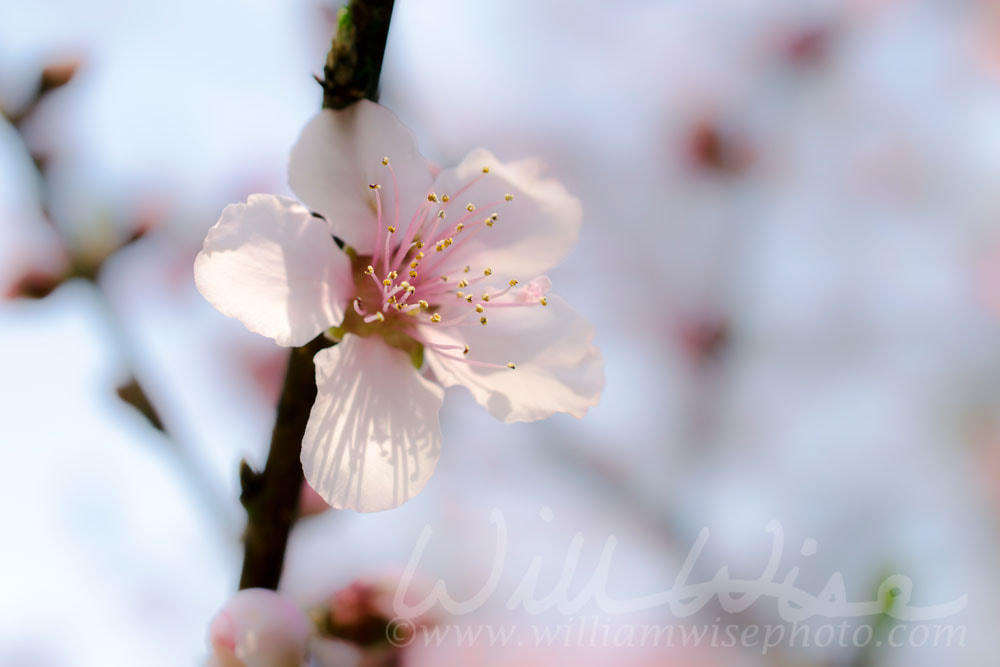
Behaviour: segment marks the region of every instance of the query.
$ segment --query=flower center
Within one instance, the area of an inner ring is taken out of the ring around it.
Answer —
[[[478,366],[515,369],[515,363],[499,364],[470,358],[470,345],[436,343],[421,335],[417,327],[422,324],[440,329],[489,325],[488,309],[547,305],[548,279],[537,279],[516,292],[517,278],[499,284],[492,268],[465,265],[456,276],[442,273],[443,268],[457,266],[461,250],[473,238],[492,229],[500,217],[496,209],[514,198],[508,193],[498,200],[481,205],[471,201],[463,206],[455,204],[467,190],[491,174],[488,166],[482,167],[482,173],[460,187],[454,195],[427,193],[426,199],[413,214],[404,233],[399,231],[399,191],[395,172],[388,158],[382,158],[382,165],[387,168],[392,185],[395,215],[391,225],[383,214],[382,185],[377,183],[368,185],[374,196],[377,216],[377,230],[373,255],[361,257],[350,251],[356,296],[342,326],[337,330],[364,336],[380,334],[389,345],[408,352],[415,361],[422,356],[423,347],[433,348],[442,356]]]

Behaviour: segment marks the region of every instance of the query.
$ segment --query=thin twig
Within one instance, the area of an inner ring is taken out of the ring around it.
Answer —
[[[38,178],[39,189],[37,205],[44,221],[52,228],[69,261],[69,266],[59,275],[42,274],[44,283],[36,293],[18,291],[17,295],[42,299],[62,283],[76,279],[84,281],[93,289],[96,301],[115,344],[126,378],[118,389],[118,397],[138,410],[163,437],[179,468],[215,521],[219,530],[227,534],[234,532],[234,516],[228,510],[223,492],[207,475],[194,456],[169,429],[139,379],[137,370],[139,355],[124,323],[115,310],[108,294],[100,279],[102,269],[109,258],[139,238],[143,232],[139,229],[96,255],[74,250],[65,230],[52,216],[50,206],[52,195],[47,156],[33,150],[24,134],[24,125],[35,113],[50,93],[70,83],[79,64],[76,60],[51,64],[42,71],[27,102],[18,111],[0,108],[0,116],[12,126],[25,151],[29,156]]]

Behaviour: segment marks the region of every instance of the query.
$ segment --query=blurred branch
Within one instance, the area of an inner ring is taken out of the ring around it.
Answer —
[[[135,409],[163,436],[175,462],[196,495],[200,496],[201,503],[211,514],[220,531],[232,535],[235,517],[227,509],[226,497],[214,480],[207,476],[203,468],[165,423],[146,390],[137,376],[139,355],[124,323],[115,310],[106,291],[95,277],[91,282],[100,308],[112,339],[113,345],[125,370],[127,380],[117,388],[116,392],[121,399]]]
[[[119,386],[116,391],[120,399],[134,408],[156,429],[162,432],[166,432],[163,422],[152,403],[147,396],[136,378],[133,376],[124,383]]]
[[[51,215],[51,188],[48,176],[48,156],[33,149],[24,134],[24,124],[37,110],[49,93],[70,83],[79,65],[79,61],[65,61],[49,65],[40,73],[33,93],[22,107],[15,111],[0,108],[0,115],[13,127],[36,171],[39,183],[38,205],[44,219],[55,232],[62,251],[68,259],[68,266],[58,274],[30,269],[6,290],[5,298],[43,299],[62,284],[73,279],[83,280],[92,287],[128,379],[117,390],[118,396],[144,416],[149,423],[164,436],[179,467],[223,531],[232,531],[232,519],[226,510],[225,497],[207,476],[197,462],[168,429],[137,376],[137,361],[139,357],[126,327],[114,309],[99,277],[107,260],[142,237],[148,229],[147,224],[137,225],[127,235],[97,252],[75,249],[67,234]]]
[[[44,68],[37,79],[34,90],[26,104],[16,111],[10,111],[6,109],[0,109],[0,115],[19,131],[24,121],[33,114],[43,99],[51,92],[68,84],[74,76],[80,64],[79,60],[69,60],[65,61],[52,63]]]
[[[268,457],[263,472],[255,472],[244,460],[240,472],[242,488],[241,501],[249,514],[244,540],[244,561],[240,581],[240,589],[255,587],[276,589],[280,580],[288,538],[296,516],[298,500],[303,479],[300,458],[302,440],[311,408],[316,396],[313,355],[333,343],[321,335],[305,346],[292,350],[273,431]],[[318,81],[324,90],[323,109],[342,109],[361,99],[378,100],[378,85],[394,0],[351,0],[338,16],[338,27],[324,66],[324,79]]]

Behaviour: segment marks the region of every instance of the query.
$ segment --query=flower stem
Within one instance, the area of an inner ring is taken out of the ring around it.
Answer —
[[[297,514],[297,505],[303,479],[300,459],[301,445],[310,411],[317,394],[313,356],[320,350],[333,344],[322,334],[303,347],[295,348],[291,352],[268,455],[264,470],[256,473],[244,460],[240,472],[242,489],[241,500],[247,511],[248,520],[244,538],[244,559],[240,582],[240,589],[256,587],[277,589],[280,579],[289,535]],[[342,109],[361,99],[378,100],[378,85],[394,0],[350,0],[339,16],[337,32],[326,60],[323,80],[318,80],[323,89],[323,108]]]

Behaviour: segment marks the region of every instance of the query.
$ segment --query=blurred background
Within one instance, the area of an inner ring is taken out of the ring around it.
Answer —
[[[797,585],[816,595],[838,571],[851,600],[874,600],[882,578],[898,572],[913,579],[912,607],[969,597],[966,610],[941,622],[964,627],[964,646],[760,647],[448,647],[405,651],[404,665],[653,665],[896,666],[996,664],[999,578],[1000,461],[1000,3],[993,0],[848,0],[820,2],[732,0],[529,1],[397,0],[383,71],[381,100],[416,132],[423,154],[444,165],[483,145],[505,160],[539,155],[585,206],[581,243],[552,281],[596,326],[608,376],[601,403],[582,422],[564,416],[528,426],[496,424],[463,390],[450,390],[442,415],[445,448],[427,490],[397,510],[374,515],[328,512],[301,521],[292,536],[283,590],[302,605],[321,604],[338,589],[400,571],[426,528],[432,529],[419,572],[459,597],[477,592],[493,566],[499,509],[510,545],[497,594],[466,623],[569,623],[565,614],[536,617],[505,607],[506,598],[539,558],[539,596],[556,586],[572,543],[582,543],[573,591],[587,583],[610,536],[616,545],[607,589],[613,597],[641,597],[669,588],[701,530],[711,533],[691,580],[709,580],[724,565],[732,577],[759,577],[774,546],[767,522],[780,521],[786,543],[776,580],[797,566]],[[263,463],[286,354],[215,311],[194,289],[192,259],[224,206],[255,192],[286,193],[287,152],[322,98],[318,84],[338,5],[317,0],[173,0],[169,2],[3,0],[0,11],[0,342],[0,664],[17,667],[197,664],[207,653],[207,622],[236,587],[241,557],[238,462]],[[594,600],[575,613],[609,628],[636,624],[781,622],[772,599],[731,617],[711,603],[695,618],[675,619],[665,607],[611,617]],[[880,638],[893,620],[868,618]]]

